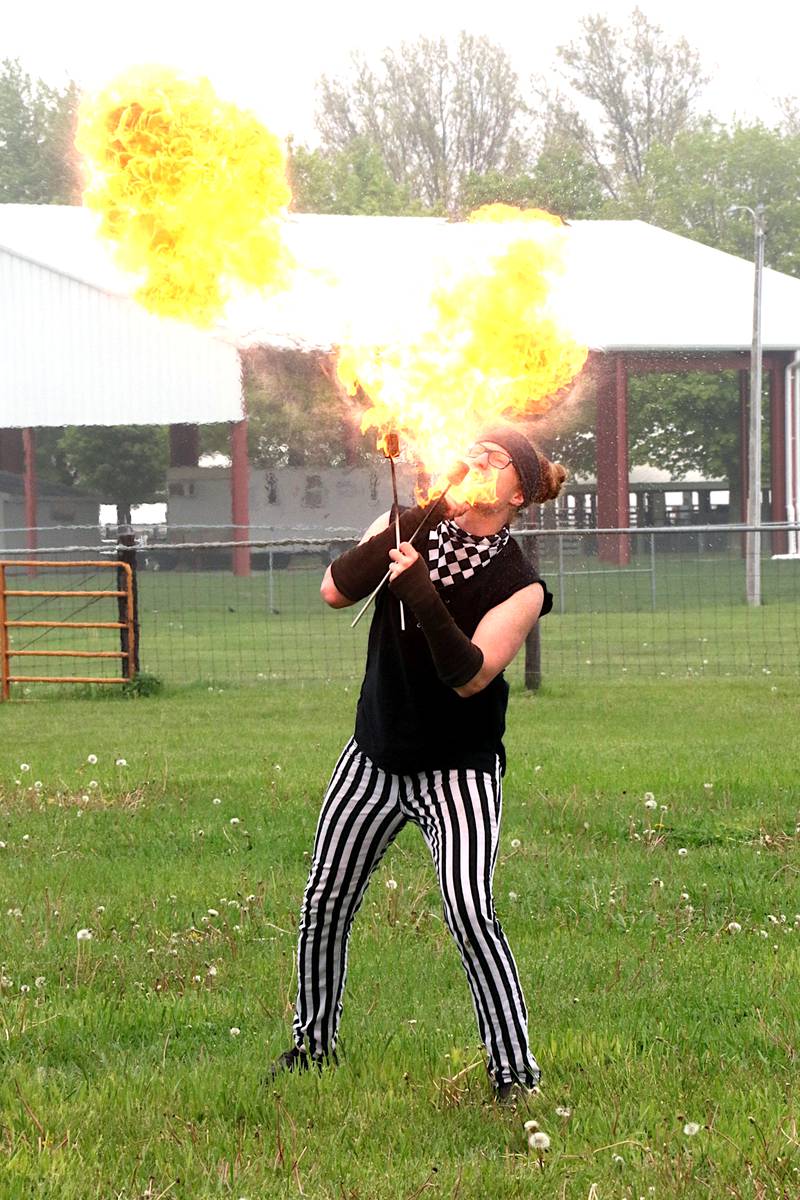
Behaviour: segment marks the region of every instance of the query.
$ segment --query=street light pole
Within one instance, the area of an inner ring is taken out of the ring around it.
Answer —
[[[754,209],[745,205],[733,205],[729,212],[744,210],[751,214],[754,224],[754,282],[753,325],[750,370],[750,396],[749,415],[747,524],[752,528],[761,524],[762,484],[761,480],[762,438],[762,358],[761,305],[765,234],[764,221],[764,206],[759,203]],[[746,595],[748,606],[761,606],[761,533],[756,531],[746,534]]]

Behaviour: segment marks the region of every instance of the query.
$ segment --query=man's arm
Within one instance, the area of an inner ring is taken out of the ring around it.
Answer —
[[[351,606],[357,602],[350,599],[338,590],[333,580],[330,566],[327,567],[320,589],[323,600],[331,607],[336,609]],[[359,545],[364,543],[376,534],[381,532],[388,527],[391,514],[387,511],[379,516],[367,529],[360,540]]]
[[[519,590],[508,599],[487,612],[481,620],[470,640],[483,652],[483,662],[477,673],[463,685],[454,688],[458,695],[467,698],[482,690],[513,660],[538,619],[544,600],[544,589],[541,583],[533,583]]]
[[[441,681],[465,698],[475,694],[487,686],[512,659],[538,618],[544,602],[544,588],[540,582],[528,585],[485,614],[471,639],[459,628],[434,586],[424,561],[412,546],[405,542],[397,549],[390,548],[390,588],[415,614],[428,642],[437,674]]]

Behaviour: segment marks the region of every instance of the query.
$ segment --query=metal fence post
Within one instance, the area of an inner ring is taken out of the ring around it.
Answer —
[[[117,558],[120,563],[126,563],[130,566],[132,579],[133,612],[129,615],[125,596],[121,595],[117,598],[119,619],[122,625],[120,632],[120,649],[126,657],[121,660],[123,675],[132,678],[139,674],[139,640],[137,558],[134,533],[129,526],[120,526],[118,532]],[[120,592],[125,590],[125,572],[118,568],[117,573],[117,587]],[[129,620],[133,631],[133,646],[129,646]],[[132,655],[133,671],[129,671],[128,655]]]
[[[563,538],[560,533],[558,536],[558,561],[559,583],[559,611],[562,616],[565,611],[564,563],[563,556]]]
[[[272,615],[277,613],[274,600],[274,577],[273,573],[274,565],[273,559],[274,553],[271,548],[268,553],[268,596],[269,610]]]
[[[524,683],[526,690],[539,691],[542,679],[541,666],[541,649],[540,624],[538,620],[527,636],[525,642]],[[538,575],[538,546],[534,535],[531,530],[523,540],[523,553]]]
[[[651,533],[650,538],[651,585],[651,600],[652,610],[656,611],[656,565],[655,542],[655,535]]]

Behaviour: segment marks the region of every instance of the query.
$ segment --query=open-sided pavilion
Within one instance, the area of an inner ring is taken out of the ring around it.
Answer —
[[[248,540],[248,471],[239,350],[258,345],[299,352],[332,350],[355,329],[362,338],[400,336],[439,263],[459,261],[488,228],[425,218],[290,215],[285,225],[289,247],[299,267],[289,290],[271,297],[239,298],[230,303],[225,322],[210,333],[149,314],[131,298],[138,281],[115,268],[109,248],[97,238],[94,214],[77,207],[0,205],[0,468],[25,474],[27,524],[36,529],[33,429],[48,425],[169,424],[173,466],[196,465],[200,423],[227,421],[231,427],[232,521],[238,540]],[[753,266],[748,262],[638,221],[582,221],[568,227],[566,271],[561,285],[575,329],[591,348],[590,360],[599,380],[596,435],[599,527],[621,529],[628,526],[628,380],[633,373],[737,370],[741,381],[740,428],[746,430],[753,304]],[[762,341],[771,415],[771,516],[775,522],[796,521],[800,511],[800,280],[766,269],[763,281]],[[628,539],[622,534],[604,543],[603,553],[621,564],[629,561]],[[236,555],[235,570],[250,569],[244,549]]]

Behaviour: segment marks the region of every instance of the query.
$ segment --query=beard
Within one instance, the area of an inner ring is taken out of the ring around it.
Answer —
[[[495,516],[503,512],[507,507],[507,502],[502,500],[496,500],[492,502],[488,501],[476,501],[470,504],[470,508],[479,515],[487,517]]]

